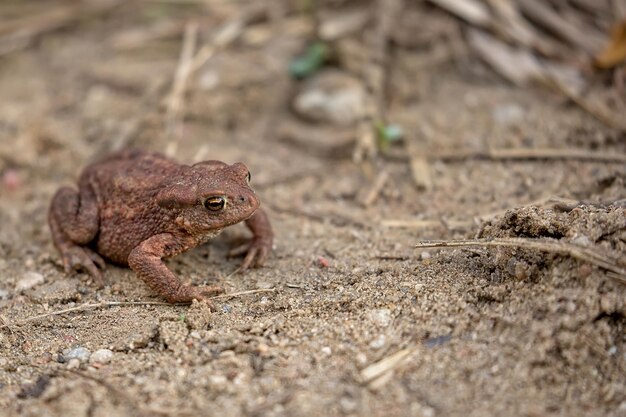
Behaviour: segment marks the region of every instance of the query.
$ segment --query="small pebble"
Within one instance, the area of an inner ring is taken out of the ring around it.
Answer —
[[[106,364],[110,363],[113,357],[113,353],[111,350],[107,349],[99,349],[92,353],[89,358],[89,363],[92,364],[96,363],[99,364]]]
[[[524,109],[520,106],[516,104],[510,103],[496,107],[493,111],[492,116],[493,120],[497,123],[503,125],[508,125],[513,124],[520,121],[524,119]]]
[[[80,360],[79,360],[75,358],[69,360],[67,365],[67,369],[71,370],[74,369],[79,369],[80,367]]]
[[[331,124],[339,126],[352,126],[364,113],[364,102],[365,92],[359,80],[343,72],[336,70],[325,70],[317,74],[304,84],[303,88],[295,98],[294,103],[294,109],[303,118],[321,123]]]
[[[317,260],[319,267],[323,268],[327,268],[330,264],[330,262],[326,258],[322,256],[318,256]]]
[[[367,356],[364,353],[360,352],[362,353],[358,353],[355,358],[358,365],[363,366],[368,362]]]
[[[350,413],[354,412],[357,408],[358,404],[356,400],[354,398],[350,398],[350,397],[345,396],[340,399],[339,404],[341,408],[344,413]]]
[[[375,310],[370,310],[368,313],[369,319],[376,325],[383,327],[387,327],[392,321],[392,317],[391,310],[387,309],[377,309]]]
[[[31,288],[44,282],[44,276],[38,272],[34,272],[30,271],[25,273],[20,280],[16,283],[15,290],[16,292],[20,292]]]
[[[330,347],[326,346],[325,346],[321,348],[321,352],[326,355],[329,356],[332,354],[332,351]]]
[[[64,359],[71,362],[72,359],[77,359],[80,363],[88,362],[92,353],[86,348],[79,346],[77,346],[71,349],[70,349],[68,353],[64,355]]]
[[[1,183],[4,188],[10,191],[14,191],[20,188],[22,181],[18,172],[12,169],[7,169],[2,175]]]
[[[386,339],[385,335],[381,335],[369,343],[369,346],[373,349],[377,350],[385,346],[386,342]]]

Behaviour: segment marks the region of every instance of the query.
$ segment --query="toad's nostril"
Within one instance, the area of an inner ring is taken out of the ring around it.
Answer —
[[[246,198],[244,196],[240,195],[238,198],[238,200],[240,203],[244,203],[246,202]]]

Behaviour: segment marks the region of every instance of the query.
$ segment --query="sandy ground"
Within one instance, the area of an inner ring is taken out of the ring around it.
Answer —
[[[564,207],[546,203],[553,196],[594,203],[625,198],[626,165],[568,159],[502,161],[471,159],[431,163],[432,189],[417,189],[406,159],[389,158],[363,168],[326,144],[294,142],[278,135],[276,125],[293,116],[288,103],[301,84],[289,79],[286,67],[305,45],[307,36],[290,30],[280,21],[257,24],[255,33],[223,51],[200,70],[186,95],[184,133],[176,148],[163,130],[163,98],[170,89],[180,53],[181,37],[148,42],[132,49],[116,48],[119,34],[158,23],[165,6],[157,2],[142,9],[126,5],[100,18],[86,20],[40,39],[36,45],[0,59],[0,319],[0,414],[8,416],[214,416],[469,416],[510,415],[626,416],[626,307],[624,286],[604,268],[561,254],[514,248],[413,249],[418,240],[484,237],[549,238],[590,248],[623,260],[626,249],[625,207],[598,204]],[[107,286],[99,291],[86,274],[64,275],[45,220],[50,197],[59,186],[73,184],[83,166],[112,150],[130,146],[171,153],[183,163],[206,158],[245,162],[251,169],[255,186],[277,234],[274,254],[264,268],[234,275],[240,260],[226,258],[227,250],[248,235],[243,226],[234,226],[213,242],[167,261],[175,273],[196,284],[222,284],[229,293],[266,290],[215,300],[219,310],[212,314],[202,302],[189,306],[127,304],[105,307],[108,302],[161,301],[128,269],[111,266],[106,271]],[[389,117],[410,133],[427,127],[437,135],[407,137],[418,148],[552,147],[626,153],[625,135],[609,129],[567,101],[540,88],[519,89],[509,86],[468,52],[424,66],[419,59],[426,51],[399,49],[393,53]],[[112,358],[69,360],[78,348],[112,350]],[[371,204],[363,204],[382,170],[389,174],[386,184]],[[100,306],[25,323],[27,318],[87,304]],[[183,7],[171,14],[186,17],[196,11]],[[208,19],[208,28],[225,18],[218,14]],[[408,227],[389,227],[391,221],[408,223]]]

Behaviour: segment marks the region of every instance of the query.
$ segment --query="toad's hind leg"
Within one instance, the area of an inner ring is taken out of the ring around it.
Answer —
[[[99,225],[99,215],[96,197],[90,185],[85,184],[80,186],[80,194],[72,188],[64,187],[57,191],[52,201],[49,212],[48,219],[53,240],[62,257],[65,271],[69,272],[73,269],[85,269],[101,287],[103,283],[102,275],[98,267],[104,268],[105,263],[101,257],[85,245],[92,241],[97,236]]]

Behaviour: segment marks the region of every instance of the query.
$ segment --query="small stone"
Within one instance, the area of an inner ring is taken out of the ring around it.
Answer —
[[[386,338],[385,335],[381,335],[377,337],[377,338],[370,342],[369,346],[373,349],[377,350],[385,346],[386,342]]]
[[[363,353],[361,352],[357,354],[355,358],[358,365],[363,366],[368,362],[367,356]]]
[[[220,392],[224,391],[227,385],[228,380],[226,376],[217,374],[218,375],[210,375],[208,378],[208,386],[210,387],[211,391]]]
[[[202,301],[193,300],[192,304],[186,313],[185,320],[191,329],[196,330],[201,330],[209,328],[212,316],[210,305],[208,302]]]
[[[71,349],[70,349],[68,353],[63,356],[66,361],[71,361],[72,359],[76,359],[83,363],[88,362],[92,352],[85,348],[80,346],[77,346]]]
[[[9,292],[5,289],[0,289],[0,299],[7,299],[9,295]]]
[[[388,327],[392,320],[391,310],[387,309],[377,309],[375,310],[370,310],[368,313],[369,319],[376,325],[382,327]]]
[[[16,283],[15,290],[16,292],[20,292],[31,288],[44,282],[44,276],[38,272],[34,272],[30,271],[25,273],[20,280]]]
[[[299,115],[306,119],[321,123],[327,123],[338,126],[351,126],[364,114],[365,92],[359,80],[338,70],[321,71],[304,84],[302,91],[296,97],[294,101],[294,109]]]
[[[89,364],[106,364],[110,363],[113,357],[113,352],[108,349],[99,349],[92,353],[89,359]]]
[[[269,350],[269,349],[268,345],[261,343],[257,346],[256,353],[260,356],[264,356],[268,354]]]
[[[579,235],[577,236],[571,240],[571,243],[581,246],[586,246],[588,247],[593,245],[593,244],[589,238],[590,237],[588,237],[584,235]]]
[[[321,352],[326,355],[329,356],[332,354],[332,351],[330,347],[326,346],[325,346],[321,348]]]
[[[71,359],[70,359],[67,364],[67,369],[71,370],[74,369],[79,369],[81,363],[79,359],[75,358]]]
[[[516,104],[509,103],[495,108],[492,113],[492,117],[495,122],[502,125],[508,125],[513,124],[520,121],[524,119],[524,109],[520,106]]]
[[[345,396],[340,399],[339,403],[341,408],[344,413],[351,413],[355,411],[358,405],[357,401],[353,398]]]
[[[159,334],[161,342],[168,348],[166,349],[179,353],[186,350],[186,345],[185,341],[187,337],[188,333],[187,327],[185,323],[181,321],[162,321],[159,327]]]

